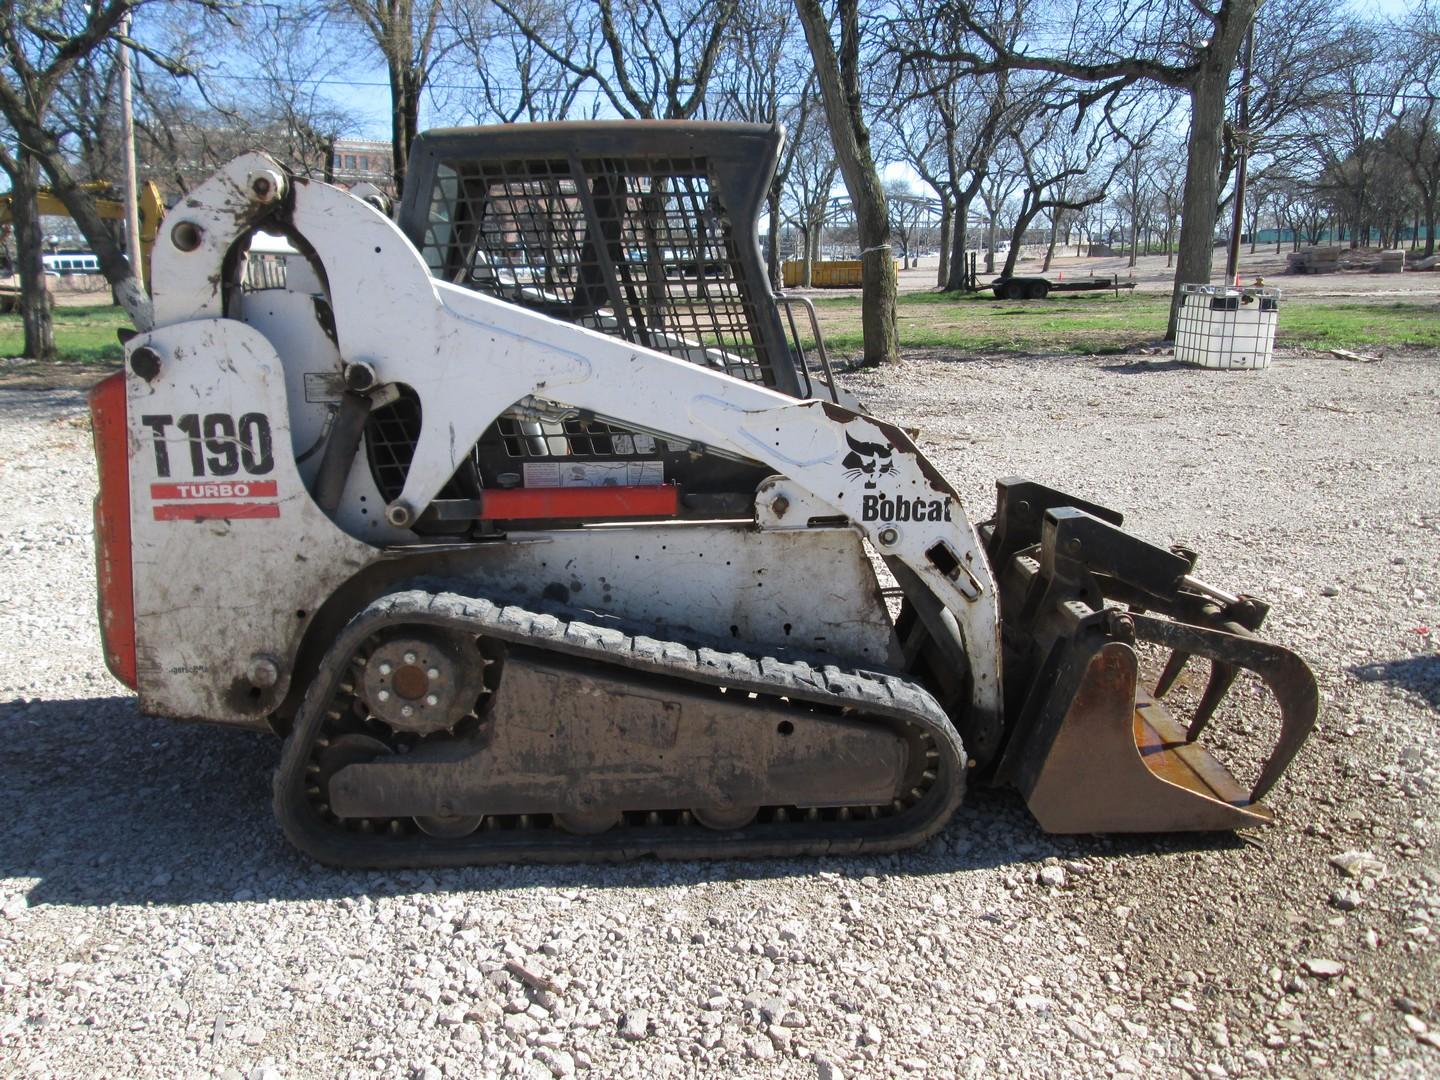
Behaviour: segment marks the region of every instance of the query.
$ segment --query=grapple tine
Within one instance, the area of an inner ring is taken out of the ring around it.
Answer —
[[[1190,658],[1190,654],[1177,649],[1172,651],[1155,686],[1154,695],[1157,699],[1163,697],[1171,688]]]
[[[1233,665],[1216,659],[1212,664],[1212,672],[1187,733],[1187,742],[1194,742],[1201,735],[1231,687],[1238,673],[1238,669]]]
[[[1275,697],[1281,716],[1281,731],[1275,747],[1265,764],[1250,796],[1252,802],[1262,799],[1278,780],[1313,729],[1319,709],[1319,694],[1313,675],[1303,661],[1288,649],[1256,638],[1147,616],[1134,615],[1136,637],[1166,647],[1209,657],[1213,661],[1252,671],[1262,679]]]

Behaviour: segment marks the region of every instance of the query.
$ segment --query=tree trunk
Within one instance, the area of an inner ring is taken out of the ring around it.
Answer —
[[[955,201],[954,220],[950,237],[950,254],[946,276],[943,286],[946,291],[962,291],[968,289],[967,258],[968,216],[971,197],[962,191]]]
[[[38,174],[35,162],[22,142],[17,155],[17,169],[12,177],[12,216],[16,240],[17,264],[21,290],[21,309],[24,333],[23,354],[25,358],[35,360],[53,360],[56,354],[47,284],[43,263],[43,240],[37,202]]]
[[[956,188],[954,218],[951,240],[951,256],[947,281],[945,287],[947,291],[969,290],[972,284],[969,277],[968,240],[969,209],[983,182],[984,174],[978,169],[973,171],[970,183],[964,188]]]
[[[942,196],[942,212],[939,239],[939,264],[937,274],[937,286],[943,289],[947,284],[951,253],[950,249],[952,228],[954,221],[954,207],[952,198],[947,193]]]
[[[64,155],[55,137],[38,124],[24,122],[19,129],[19,134],[45,172],[52,192],[63,204],[99,261],[102,272],[113,287],[116,300],[127,312],[138,330],[147,331],[153,327],[153,310],[150,299],[131,270],[129,262],[107,224],[100,216],[92,197],[82,189],[67,167]]]
[[[1040,208],[1038,205],[1028,209],[1023,204],[1012,231],[1010,246],[1004,265],[1000,272],[1001,277],[1013,277],[1021,246],[1021,240]],[[993,244],[991,249],[993,254]]]
[[[420,93],[423,84],[420,74],[407,66],[403,57],[388,56],[392,104],[392,148],[395,197],[398,202],[403,194],[410,149],[418,132],[418,114]]]
[[[1231,53],[1228,63],[1202,68],[1190,90],[1191,117],[1186,174],[1182,202],[1178,260],[1169,319],[1165,337],[1174,340],[1184,284],[1208,284],[1211,279],[1222,133],[1228,73],[1233,64],[1238,45]]]
[[[897,287],[890,244],[891,237],[886,198],[870,151],[870,136],[861,111],[858,0],[840,0],[841,48],[837,56],[820,0],[797,0],[797,8],[812,54],[836,154],[855,215],[861,250],[863,294],[862,301],[863,363],[868,366],[899,361],[896,319]]]
[[[1133,269],[1137,264],[1138,248],[1138,215],[1132,211],[1131,218],[1131,235],[1130,240],[1128,266]]]
[[[1049,235],[1047,249],[1042,264],[1041,273],[1043,274],[1049,271],[1054,256],[1058,232],[1058,221],[1059,213],[1058,208],[1051,216]]]

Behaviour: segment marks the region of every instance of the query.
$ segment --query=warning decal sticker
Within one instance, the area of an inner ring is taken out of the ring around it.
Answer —
[[[526,488],[576,488],[623,486],[656,486],[664,483],[664,461],[651,460],[647,461],[604,461],[553,463],[529,462],[523,464],[523,483]]]

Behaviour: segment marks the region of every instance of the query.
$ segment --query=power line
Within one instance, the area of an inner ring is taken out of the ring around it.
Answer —
[[[258,83],[288,83],[292,85],[331,86],[346,88],[363,88],[390,89],[389,82],[339,79],[325,76],[282,80],[259,75],[209,74],[204,79]],[[427,88],[439,90],[468,91],[546,92],[581,93],[599,96],[607,96],[605,91],[598,88],[566,87],[549,90],[527,87],[438,82],[430,81],[425,84]],[[1393,101],[1440,102],[1440,95],[1419,93],[1388,93],[1377,91],[1352,91],[1339,96],[1348,98],[1377,99]],[[791,92],[778,94],[777,99],[798,100],[804,95]]]
[[[326,77],[311,77],[287,80],[268,77],[232,74],[208,74],[202,80],[212,80],[316,86],[332,86],[344,88],[363,88],[390,89],[390,82],[349,80]],[[462,91],[483,91],[487,89],[504,91],[542,93],[546,92],[581,93],[604,96],[605,92],[599,88],[566,87],[548,91],[543,88],[468,84],[427,81],[425,85],[427,89]]]

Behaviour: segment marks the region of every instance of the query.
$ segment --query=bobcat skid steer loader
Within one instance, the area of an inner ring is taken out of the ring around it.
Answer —
[[[944,827],[970,778],[1018,787],[1047,831],[1229,830],[1270,820],[1261,799],[1305,740],[1318,709],[1314,680],[1298,657],[1256,637],[1267,606],[1196,581],[1190,553],[1156,548],[1123,532],[1118,514],[1019,479],[1000,481],[996,516],[977,527],[949,484],[900,428],[869,415],[834,383],[815,335],[797,333],[807,307],[770,292],[757,239],[757,219],[783,137],[778,128],[680,122],[614,122],[435,131],[418,140],[397,221],[332,186],[293,177],[263,154],[237,158],[170,212],[154,252],[154,326],[126,342],[126,367],[92,395],[101,484],[97,507],[101,614],[108,665],[150,714],[273,730],[284,737],[273,802],[285,835],[317,860],[353,866],[874,852],[910,847]],[[1248,791],[1195,741],[1240,668],[1256,673],[1279,703],[1279,741]],[[1210,660],[1211,680],[1188,728],[1155,702],[1190,656]],[[1137,689],[1137,646],[1148,641],[1172,653],[1155,692]]]

